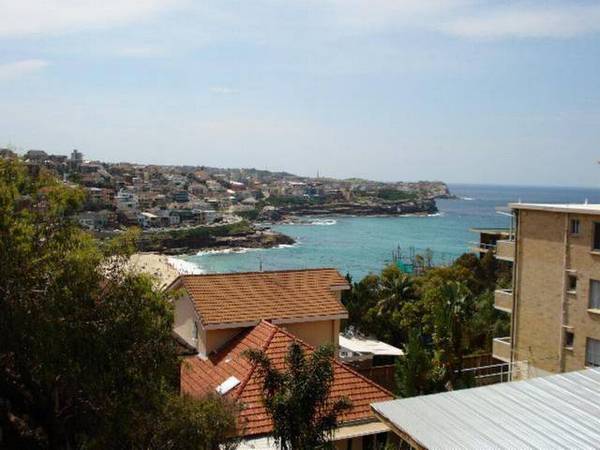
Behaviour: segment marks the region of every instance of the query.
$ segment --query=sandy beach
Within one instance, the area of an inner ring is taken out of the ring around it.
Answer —
[[[191,264],[173,257],[154,253],[137,253],[131,256],[129,263],[131,269],[140,272],[147,273],[154,276],[158,279],[160,287],[166,287],[172,282],[181,274],[198,274],[203,272]]]

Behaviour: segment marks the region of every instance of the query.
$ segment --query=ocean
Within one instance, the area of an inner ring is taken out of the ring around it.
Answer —
[[[600,203],[600,189],[579,188],[532,187],[452,184],[449,190],[459,198],[451,200],[441,199],[437,201],[439,214],[428,216],[374,217],[317,217],[305,218],[307,223],[276,225],[272,228],[291,236],[298,242],[294,245],[268,249],[248,249],[237,251],[202,252],[180,258],[206,273],[267,270],[321,267],[335,267],[343,274],[349,273],[356,281],[369,273],[377,273],[392,260],[395,251],[404,256],[429,249],[433,252],[434,261],[441,264],[448,263],[468,250],[470,242],[478,239],[478,235],[468,230],[475,227],[508,227],[511,219],[495,210],[512,202],[571,203]]]

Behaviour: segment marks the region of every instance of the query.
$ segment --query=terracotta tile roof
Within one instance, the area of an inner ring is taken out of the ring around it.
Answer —
[[[349,287],[347,281],[336,269],[317,269],[259,272],[201,275],[182,275],[174,285],[184,287],[192,299],[203,325],[215,325],[237,323],[251,323],[256,324],[261,320],[279,320],[331,316],[347,316],[347,312],[332,289]]]
[[[214,393],[216,388],[231,376],[235,376],[241,383],[224,395],[229,398],[240,401],[243,406],[238,422],[241,434],[248,436],[267,434],[272,431],[272,423],[262,402],[262,379],[255,368],[242,354],[247,349],[254,348],[263,350],[271,360],[275,367],[282,368],[289,345],[296,339],[309,353],[314,349],[278,326],[262,321],[259,325],[241,333],[231,341],[220,351],[207,359],[202,359],[196,356],[189,357],[184,360],[181,370],[181,389],[184,394],[200,397],[210,392]],[[374,402],[393,399],[393,394],[338,361],[334,361],[334,380],[330,394],[331,400],[346,396],[352,401],[352,408],[340,418],[342,423],[362,422],[371,420],[375,418],[369,405]]]

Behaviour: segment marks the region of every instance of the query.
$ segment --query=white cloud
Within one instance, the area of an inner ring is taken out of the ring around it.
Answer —
[[[0,64],[0,81],[16,79],[38,71],[44,68],[48,65],[48,61],[37,59],[29,59],[8,63]]]
[[[180,0],[0,0],[0,9],[2,16],[0,23],[0,36],[21,36],[50,34],[57,34],[91,28],[99,28],[127,23],[141,20],[157,14],[167,9],[177,6]]]
[[[487,10],[478,14],[454,18],[442,26],[442,30],[453,35],[469,38],[497,39],[506,38],[568,38],[586,34],[600,32],[600,5],[585,5],[553,4],[549,6],[544,1],[536,5],[509,7],[498,9]]]

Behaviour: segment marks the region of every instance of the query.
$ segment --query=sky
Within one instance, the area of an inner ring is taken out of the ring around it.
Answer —
[[[310,175],[368,178],[387,181],[435,179],[453,183],[588,186],[600,186],[600,19],[600,1],[352,0],[37,0],[0,0],[0,145],[66,154],[76,147],[89,159],[146,163],[204,165],[220,167],[251,167]]]

